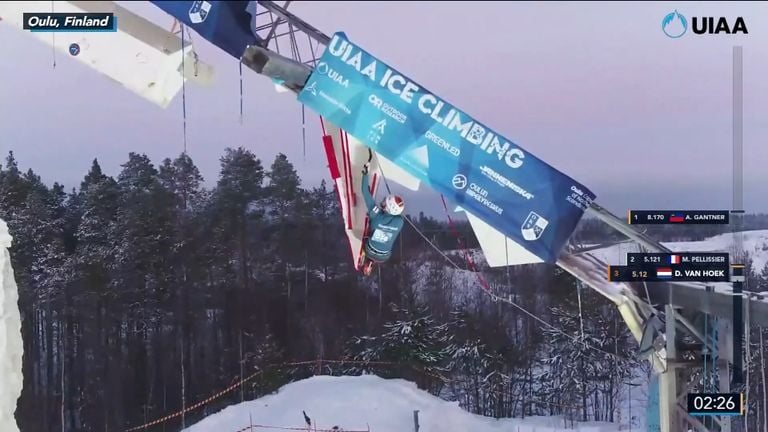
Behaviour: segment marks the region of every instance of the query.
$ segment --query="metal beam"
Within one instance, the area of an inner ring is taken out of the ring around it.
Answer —
[[[717,323],[720,327],[718,334],[718,348],[720,358],[730,362],[732,358],[733,351],[732,334],[730,327],[731,324],[725,320],[721,320]],[[722,365],[718,368],[719,382],[719,387],[718,391],[721,393],[730,393],[730,380],[729,371],[727,366],[723,367]],[[721,427],[721,432],[731,432],[731,418],[724,418]]]
[[[669,253],[672,251],[659,242],[644,234],[639,232],[623,220],[614,215],[593,201],[588,210],[594,216],[624,235],[633,240],[651,252],[660,253]]]
[[[273,13],[284,21],[289,22],[301,32],[306,34],[324,45],[327,45],[331,38],[311,25],[272,1],[260,0],[258,4]]]
[[[723,319],[731,320],[733,315],[733,300],[734,293],[730,291],[723,292],[723,287],[727,287],[728,283],[714,284],[719,290],[710,292],[706,291],[704,284],[694,283],[648,283],[648,289],[649,295],[653,304],[667,304],[671,293],[672,305],[676,307],[710,314]],[[750,318],[753,323],[761,326],[768,327],[768,302],[762,294],[744,291],[743,295],[749,296],[752,310]],[[742,304],[743,308],[746,309],[746,304]]]
[[[668,304],[665,308],[665,313],[667,318],[666,325],[666,340],[667,370],[660,374],[659,400],[661,432],[677,432],[679,425],[677,406],[677,369],[669,363],[676,361],[676,332],[674,319],[675,315],[675,310]]]

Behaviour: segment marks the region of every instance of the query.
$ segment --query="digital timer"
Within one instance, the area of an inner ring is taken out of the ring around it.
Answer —
[[[741,393],[690,393],[688,396],[688,414],[698,416],[738,416],[743,415],[743,398]]]

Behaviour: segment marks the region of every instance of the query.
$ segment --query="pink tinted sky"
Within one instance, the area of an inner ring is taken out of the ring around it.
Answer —
[[[291,10],[328,34],[341,30],[366,49],[593,190],[604,205],[621,214],[628,208],[729,207],[731,202],[731,54],[733,44],[744,45],[744,136],[746,209],[768,212],[768,80],[768,5],[764,3],[714,2],[644,3],[471,2],[386,2],[293,2]],[[71,187],[77,185],[96,156],[109,174],[116,176],[129,151],[145,152],[155,161],[178,155],[182,149],[181,98],[177,98],[166,111],[154,106],[61,53],[53,70],[51,48],[0,22],[0,129],[0,153],[12,149],[23,167],[32,167],[48,182],[59,181]],[[238,62],[197,36],[194,40],[202,59],[216,67],[216,81],[210,88],[187,86],[188,150],[210,184],[216,181],[218,158],[226,146],[246,146],[269,164],[279,150],[287,154],[309,186],[328,176],[320,143],[318,118],[310,114],[306,158],[302,152],[300,106],[291,96],[276,94],[267,78],[245,71],[245,124],[239,125]],[[751,34],[699,36],[690,32],[676,41],[661,33],[661,18],[677,7],[685,16],[743,16]],[[147,2],[118,2],[168,28],[173,20]],[[433,194],[419,204],[429,211],[440,200]]]

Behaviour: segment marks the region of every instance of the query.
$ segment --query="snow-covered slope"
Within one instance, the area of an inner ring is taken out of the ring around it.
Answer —
[[[535,417],[523,419],[505,419],[497,420],[468,413],[460,408],[456,402],[447,402],[417,388],[415,384],[401,379],[384,379],[373,375],[333,377],[329,376],[318,376],[286,385],[278,393],[255,400],[228,407],[220,412],[210,416],[185,431],[190,432],[214,431],[219,432],[235,432],[248,429],[252,417],[253,424],[263,426],[252,431],[270,430],[262,427],[298,428],[305,427],[302,411],[306,411],[313,423],[313,430],[329,430],[336,426],[346,431],[397,432],[409,432],[414,430],[413,411],[419,410],[420,432],[548,432],[571,431],[612,432],[619,430],[616,425],[605,423],[588,423],[577,425],[573,428],[565,428],[561,419],[554,417]]]
[[[668,242],[662,243],[675,252],[726,252],[733,253],[734,242],[733,235],[729,233],[715,236],[702,241]],[[768,230],[757,230],[753,231],[746,231],[742,233],[744,251],[750,255],[753,261],[753,271],[759,273],[768,261]],[[633,243],[623,243],[618,245],[591,251],[591,254],[612,265],[626,265],[626,253],[631,252],[639,252],[637,245]]]
[[[7,432],[19,432],[14,416],[17,401],[22,389],[22,361],[23,347],[21,333],[21,322],[18,304],[18,293],[10,260],[10,256],[7,250],[11,245],[12,239],[8,232],[6,223],[0,219],[0,431]]]

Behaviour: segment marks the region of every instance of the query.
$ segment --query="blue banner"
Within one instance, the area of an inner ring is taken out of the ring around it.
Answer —
[[[254,31],[256,1],[212,1],[150,1],[156,6],[177,19],[195,31],[207,40],[236,58],[240,59],[247,46],[256,44],[261,41]]]
[[[341,32],[335,34],[299,96],[301,102],[390,160],[547,262],[554,262],[586,209],[595,198],[591,191],[523,149],[349,41]]]

